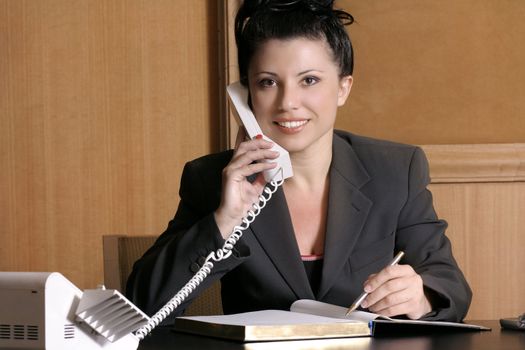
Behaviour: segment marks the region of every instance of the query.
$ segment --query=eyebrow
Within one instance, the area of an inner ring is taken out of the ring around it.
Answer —
[[[315,69],[311,69],[307,70],[300,72],[299,73],[297,76],[303,75],[306,74],[313,72],[324,73],[324,71],[323,70]]]
[[[315,69],[310,69],[303,71],[299,72],[296,76],[300,76],[313,72],[324,73],[324,71],[323,70]],[[277,74],[269,71],[261,71],[254,74],[257,75],[265,74],[273,76],[277,76]]]

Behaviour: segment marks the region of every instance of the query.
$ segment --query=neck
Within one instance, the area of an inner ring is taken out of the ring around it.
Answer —
[[[332,158],[332,137],[330,137],[307,150],[290,154],[294,175],[286,181],[287,186],[299,187],[305,190],[313,190],[326,187],[325,186]]]

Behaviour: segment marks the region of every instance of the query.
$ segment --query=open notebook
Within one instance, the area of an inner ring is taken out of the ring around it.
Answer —
[[[346,317],[346,308],[312,300],[298,300],[291,305],[290,311],[276,310],[265,310],[227,315],[178,317],[175,322],[174,330],[178,331],[246,342],[255,341],[332,338],[370,336],[375,336],[393,334],[419,334],[427,332],[434,332],[468,330],[490,330],[485,327],[470,324],[447,322],[435,322],[414,320],[394,319],[362,311],[355,311]]]

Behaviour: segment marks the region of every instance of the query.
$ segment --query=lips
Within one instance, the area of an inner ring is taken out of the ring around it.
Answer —
[[[274,124],[277,125],[277,126],[281,133],[283,133],[287,135],[294,135],[299,133],[302,132],[309,121],[308,119],[304,119],[300,120],[284,120],[274,121]]]
[[[292,129],[298,128],[303,126],[309,121],[307,120],[303,120],[299,121],[284,121],[276,122],[276,124],[283,128]]]

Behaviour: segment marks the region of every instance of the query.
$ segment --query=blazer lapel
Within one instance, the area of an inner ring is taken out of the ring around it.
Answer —
[[[279,188],[261,211],[259,215],[253,222],[250,227],[256,238],[276,268],[299,299],[315,299],[312,291],[303,265],[301,259],[284,193],[281,187]]]
[[[323,270],[320,288],[317,297],[320,301],[334,283],[341,270],[348,258],[360,234],[372,205],[371,200],[358,190],[371,179],[370,178],[351,146],[334,133],[333,155],[330,173],[330,183],[328,211]]]

